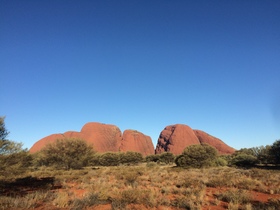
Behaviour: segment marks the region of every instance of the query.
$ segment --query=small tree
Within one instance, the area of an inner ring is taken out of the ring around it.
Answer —
[[[205,144],[201,144],[197,145],[193,145],[189,146],[183,151],[182,155],[177,156],[175,160],[176,165],[182,167],[187,167],[199,168],[213,166],[215,165],[215,161],[218,155],[218,154],[217,150],[213,147],[209,145]]]
[[[259,162],[257,158],[254,156],[249,154],[243,153],[239,153],[235,155],[233,155],[233,157],[230,162],[230,166],[231,165],[242,167],[250,167],[254,166]]]
[[[261,146],[257,148],[259,148],[258,151],[257,158],[260,163],[263,164],[267,165],[268,164],[273,163],[273,158],[272,158],[270,150],[271,150],[271,146],[269,145],[265,145],[267,146]]]
[[[0,117],[0,175],[6,176],[20,174],[24,172],[28,167],[31,163],[31,157],[27,151],[26,149],[22,149],[22,144],[6,139],[9,133],[6,128],[5,126],[4,117]]]
[[[78,139],[71,139],[65,138],[67,139],[59,139],[52,143],[46,145],[37,155],[37,165],[54,166],[58,168],[63,168],[67,170],[72,169],[79,169],[83,167],[88,166],[94,154],[93,146],[87,144],[84,140]]]
[[[244,163],[246,163],[244,158],[248,158],[248,159],[247,163],[250,165],[252,166],[258,163],[265,164],[274,163],[273,158],[271,155],[271,146],[269,145],[265,146],[263,146],[248,148],[243,148],[239,150],[235,151],[235,152],[232,156],[233,159],[235,159],[234,162],[238,160],[238,161],[240,160],[245,161]],[[257,159],[257,161],[253,161],[253,159]],[[236,158],[237,156],[241,156],[240,157]],[[241,163],[242,165],[244,164],[242,163]],[[237,163],[238,165],[238,162]],[[250,164],[249,163],[250,161]]]
[[[270,154],[274,163],[276,164],[280,164],[280,140],[276,140],[271,147],[270,152]]]
[[[1,142],[3,140],[5,140],[9,133],[6,128],[5,125],[5,121],[4,123],[5,117],[0,117],[0,138]],[[1,145],[0,146],[2,149]]]

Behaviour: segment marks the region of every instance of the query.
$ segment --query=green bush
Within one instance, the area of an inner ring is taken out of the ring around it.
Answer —
[[[271,146],[269,145],[265,145],[267,146],[262,146],[258,147],[258,152],[257,157],[258,161],[262,164],[266,164],[266,165],[274,162],[273,159],[272,155],[271,154]]]
[[[36,155],[34,153],[35,165],[40,166],[44,165],[47,166],[53,166],[57,168],[63,168],[67,170],[72,169],[80,169],[83,167],[90,165],[91,160],[94,155],[94,151],[92,146],[87,144],[84,140],[78,139],[69,139],[59,139],[54,142],[47,145],[40,151]]]
[[[152,155],[149,155],[145,157],[145,161],[148,162],[158,162],[160,159],[160,155],[156,154]]]
[[[165,152],[159,155],[159,160],[161,163],[170,164],[174,163],[175,155],[173,153],[167,152]]]
[[[117,166],[121,164],[128,165],[134,165],[139,163],[143,161],[143,157],[141,153],[129,151],[127,152],[108,152],[100,154],[97,154],[92,158],[91,165],[95,165],[95,166],[99,165],[104,166]]]
[[[266,146],[255,147],[249,148],[243,148],[239,150],[235,151],[236,152],[232,155],[235,156],[241,154],[245,155],[244,154],[256,157],[258,161],[258,163],[265,164],[271,164],[275,163],[275,155],[278,152],[272,151],[272,146],[268,145]]]
[[[271,147],[270,152],[271,158],[272,156],[273,163],[278,164],[280,164],[280,140],[276,140]]]
[[[255,165],[259,162],[257,158],[255,156],[247,154],[241,153],[240,154],[234,155],[230,162],[230,165],[241,167],[251,167]]]
[[[102,153],[99,157],[99,160],[98,161],[101,166],[118,166],[120,163],[120,155],[118,153],[112,152],[108,152],[103,154]]]
[[[176,165],[180,167],[191,168],[201,168],[206,167],[215,166],[215,161],[218,155],[218,154],[217,150],[213,147],[209,145],[205,144],[200,144],[202,145],[193,145],[189,146],[183,151],[182,155],[177,156],[175,160]]]
[[[227,166],[228,165],[228,161],[222,156],[220,156],[216,158],[215,161],[214,160],[216,166]]]
[[[120,164],[131,165],[137,164],[143,161],[143,157],[141,153],[129,151],[128,151],[124,153],[119,153],[120,159]]]
[[[27,169],[29,165],[30,167],[32,158],[31,157],[26,149],[22,149],[22,144],[6,139],[9,133],[6,128],[5,125],[4,121],[5,117],[0,117],[0,175],[4,176],[21,174],[27,170]]]

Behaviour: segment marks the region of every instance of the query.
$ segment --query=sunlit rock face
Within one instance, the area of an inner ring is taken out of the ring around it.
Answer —
[[[156,146],[155,153],[158,154],[165,152],[170,152],[176,155],[177,155],[181,154],[186,147],[192,145],[200,144],[205,143],[210,145],[216,148],[220,154],[232,154],[235,150],[226,144],[221,140],[206,133],[202,131],[198,130],[194,130],[189,127],[189,126],[181,124],[174,124],[176,125],[172,125],[166,126],[159,136],[157,145]]]
[[[99,122],[90,122],[83,126],[80,132],[73,131],[69,131],[62,134],[53,134],[43,138],[35,143],[30,150],[31,154],[39,151],[47,144],[54,142],[58,139],[73,138],[82,139],[93,146],[94,150],[101,153],[106,152],[120,152],[131,151],[138,152],[145,156],[153,154],[159,154],[165,152],[170,152],[176,155],[181,154],[186,147],[192,145],[206,143],[216,148],[220,154],[232,154],[235,150],[226,144],[221,140],[202,131],[193,129],[186,125],[178,124],[166,126],[159,136],[155,150],[152,141],[152,139],[148,136],[136,130],[126,130],[122,133],[118,127],[114,125],[98,123]]]
[[[155,153],[158,154],[165,152],[170,152],[176,155],[181,154],[182,152],[187,146],[195,144],[200,144],[200,143],[197,137],[193,131],[189,126],[180,124],[175,124],[177,125],[172,125],[165,127],[163,131],[160,133],[158,141],[156,148]]]
[[[142,133],[138,131],[132,130],[125,130],[123,134],[123,138],[121,142],[120,151],[137,151],[143,154],[144,156],[154,154],[154,148],[151,137],[147,136]]]
[[[151,138],[147,136],[140,132],[131,130],[126,130],[123,135],[119,128],[114,125],[104,124],[96,122],[91,122],[84,125],[80,132],[70,131],[66,132],[62,134],[53,134],[43,138],[35,143],[30,150],[31,154],[41,150],[46,144],[54,142],[58,139],[73,138],[82,139],[93,146],[95,151],[102,153],[105,152],[133,151],[141,153],[145,156],[150,154],[154,154],[154,147]]]

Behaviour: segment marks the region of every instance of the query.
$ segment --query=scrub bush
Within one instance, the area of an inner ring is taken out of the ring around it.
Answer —
[[[191,168],[201,168],[206,167],[215,166],[215,161],[218,155],[218,154],[217,150],[213,147],[206,144],[202,144],[200,145],[193,145],[189,146],[184,150],[182,154],[178,156],[175,160],[176,165],[180,167]]]

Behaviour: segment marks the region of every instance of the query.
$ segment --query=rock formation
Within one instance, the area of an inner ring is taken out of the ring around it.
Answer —
[[[206,143],[216,148],[220,154],[230,154],[234,152],[235,150],[227,145],[219,139],[208,134],[202,131],[196,130],[192,130],[189,126],[180,124],[175,124],[177,125],[172,125],[165,127],[163,131],[160,134],[156,148],[155,153],[158,154],[165,152],[170,152],[176,155],[181,154],[186,147],[190,145]]]
[[[62,134],[53,134],[42,139],[38,141],[31,147],[30,152],[34,153],[41,150],[46,144],[54,142],[56,139],[71,138],[77,138],[85,140],[88,143],[93,145],[95,151],[100,152],[106,152],[110,151],[114,152],[123,151],[133,151],[141,153],[145,156],[147,155],[154,154],[154,147],[151,138],[137,131],[127,130],[123,134],[117,126],[113,125],[104,124],[95,122],[91,122],[84,125],[80,132],[69,131]]]
[[[227,145],[221,140],[215,137],[214,137],[203,131],[198,130],[194,130],[194,134],[195,133],[197,137],[200,142],[201,143],[205,143],[210,145],[214,147],[218,150],[220,154],[230,154],[234,153],[235,149]]]
[[[144,156],[152,154],[154,154],[154,147],[152,141],[152,140],[150,137],[143,134],[137,131],[133,130],[125,130],[123,134],[123,138],[121,142],[120,151],[141,151],[141,152]]]
[[[80,132],[70,131],[60,134],[53,134],[43,138],[35,143],[31,148],[29,152],[34,153],[42,149],[46,144],[51,143],[58,139],[71,138],[77,138],[85,140],[88,143],[93,145],[95,151],[100,152],[106,152],[110,151],[114,152],[123,151],[133,151],[138,152],[145,156],[153,154],[159,154],[165,152],[171,152],[176,155],[181,154],[186,147],[190,145],[206,143],[216,148],[220,154],[232,154],[235,150],[227,145],[219,139],[199,130],[194,130],[186,125],[178,124],[165,127],[159,136],[157,145],[155,151],[151,138],[138,131],[132,130],[126,130],[122,133],[118,127],[114,125],[105,124],[94,122],[84,124]]]
[[[184,148],[190,145],[195,144],[199,144],[199,141],[197,137],[193,131],[189,126],[185,125],[178,124],[176,125],[172,125],[165,127],[163,131],[160,134],[156,148],[156,154],[162,153],[165,152],[170,152],[177,155],[177,154],[181,154]]]

